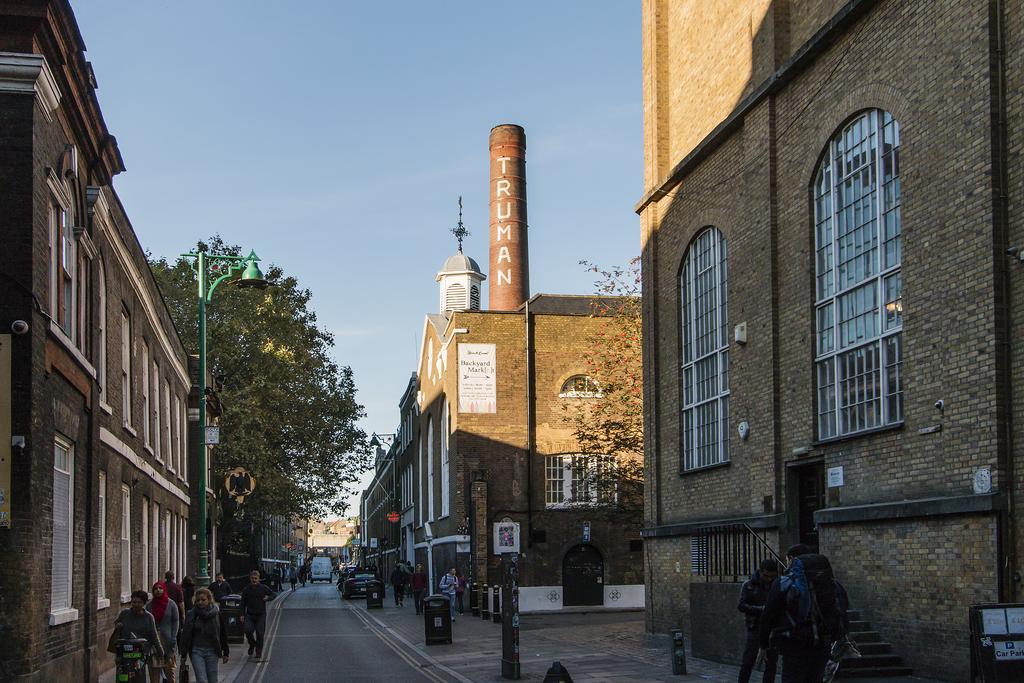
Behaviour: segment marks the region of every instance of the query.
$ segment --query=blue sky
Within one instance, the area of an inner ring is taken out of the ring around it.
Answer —
[[[639,252],[639,221],[632,208],[642,191],[642,140],[640,3],[635,0],[521,0],[515,3],[313,0],[297,3],[231,0],[72,0],[99,86],[98,95],[108,126],[117,139],[128,170],[113,182],[144,247],[159,256],[172,256],[215,232],[281,266],[312,291],[320,324],[335,335],[337,360],[353,368],[367,432],[392,432],[397,424],[397,402],[416,363],[424,315],[437,309],[435,273],[457,246],[447,231],[457,222],[457,196],[464,196],[465,222],[471,233],[464,250],[487,268],[488,132],[498,123],[518,123],[526,128],[531,292],[586,293],[593,290],[593,276],[577,264],[581,258],[604,265],[623,264]]]

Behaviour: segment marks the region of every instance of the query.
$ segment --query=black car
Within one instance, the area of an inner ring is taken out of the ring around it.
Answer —
[[[377,579],[373,573],[366,573],[360,572],[358,573],[350,574],[339,583],[339,589],[342,593],[342,598],[347,599],[356,596],[366,596],[366,583]]]

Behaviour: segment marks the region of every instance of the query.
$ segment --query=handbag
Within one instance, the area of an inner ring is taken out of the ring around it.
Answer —
[[[107,652],[111,654],[117,654],[117,646],[116,644],[119,639],[119,633],[120,629],[115,626],[108,640],[107,648]]]
[[[187,659],[182,658],[181,664],[179,668],[179,683],[190,683],[190,673]]]

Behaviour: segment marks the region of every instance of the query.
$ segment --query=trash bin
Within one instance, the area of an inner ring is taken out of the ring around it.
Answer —
[[[219,604],[220,609],[224,616],[228,640],[230,642],[244,642],[244,627],[240,620],[242,613],[242,599],[240,595],[236,594],[231,594],[224,597]]]
[[[1004,604],[976,604],[969,608],[969,617],[971,637],[971,666],[972,682],[978,675],[983,683],[999,683],[1024,680],[1024,604]]]
[[[366,598],[366,609],[383,608],[384,592],[384,583],[378,580],[371,580],[366,582],[365,586]]]
[[[446,596],[434,594],[423,598],[423,607],[425,630],[425,641],[427,645],[439,643],[452,643],[452,627],[449,600]]]

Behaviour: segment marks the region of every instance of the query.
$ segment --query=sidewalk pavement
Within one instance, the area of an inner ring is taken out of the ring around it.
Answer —
[[[522,614],[520,635],[521,677],[525,680],[542,680],[552,661],[560,661],[576,682],[707,681],[714,683],[733,683],[738,679],[739,667],[693,657],[687,645],[687,675],[672,675],[668,635],[653,635],[645,632],[643,612],[593,612]],[[360,610],[406,647],[414,649],[441,669],[457,674],[462,681],[480,682],[501,681],[501,626],[469,614],[459,615],[453,623],[453,644],[425,646],[423,617],[416,615],[411,600],[406,600],[404,608],[395,607],[389,593],[383,609],[366,610],[364,600],[349,600],[349,606]],[[868,679],[873,683],[939,683],[915,677],[894,679]],[[759,674],[753,673],[752,681],[760,681]],[[856,683],[857,679],[842,679],[849,683]]]

